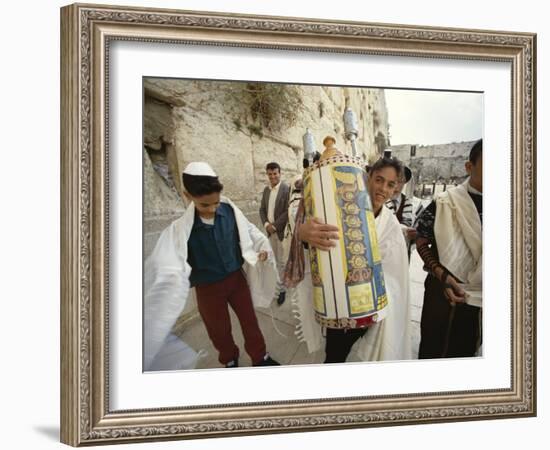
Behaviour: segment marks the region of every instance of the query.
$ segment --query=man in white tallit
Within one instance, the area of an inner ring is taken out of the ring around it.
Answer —
[[[428,273],[425,283],[425,291],[421,322],[421,340],[418,358],[463,357],[473,356],[479,353],[482,335],[482,297],[481,293],[482,279],[482,139],[473,145],[465,165],[469,177],[464,183],[438,195],[422,214],[418,222],[416,246]]]
[[[275,293],[278,277],[272,250],[268,240],[243,214],[230,200],[221,196],[222,185],[213,169],[205,162],[193,162],[186,167],[182,175],[186,198],[191,201],[183,216],[175,221],[163,231],[152,253],[145,262],[144,279],[144,371],[195,368],[197,353],[170,331],[192,295],[196,296],[198,309],[212,343],[218,352],[220,363],[228,367],[238,367],[239,350],[232,337],[228,306],[234,310],[239,320],[245,341],[245,348],[255,366],[278,365],[266,352],[266,345],[255,315],[254,306],[268,307]]]
[[[384,205],[392,196],[402,170],[402,165],[394,158],[382,158],[370,168],[367,186],[374,212],[377,236],[384,274],[386,292],[388,297],[388,312],[386,318],[367,327],[343,329],[322,328],[316,321],[314,316],[312,284],[309,263],[305,263],[303,279],[292,291],[291,296],[299,323],[297,333],[298,338],[307,344],[307,348],[310,353],[316,352],[325,346],[325,363],[345,362],[354,344],[358,357],[364,361],[403,360],[411,358],[409,303],[409,280],[407,250],[401,227],[394,214]],[[298,229],[299,238],[310,246],[326,251],[333,247],[338,237],[338,227],[324,223],[317,219],[305,221]],[[284,281],[289,281],[293,269],[289,263]]]

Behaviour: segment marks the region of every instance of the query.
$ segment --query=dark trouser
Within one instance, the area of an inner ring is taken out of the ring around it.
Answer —
[[[425,284],[425,290],[421,321],[421,339],[419,351],[419,359],[450,357],[465,357],[474,356],[481,343],[481,308],[465,304],[457,304],[452,307],[444,294],[442,284],[432,276],[428,274]]]
[[[325,346],[326,358],[324,363],[340,363],[345,362],[350,351],[354,343],[366,333],[368,329],[366,326],[365,328],[347,329],[341,329],[327,328],[326,333],[326,348]]]
[[[219,362],[224,365],[239,357],[239,349],[234,341],[231,330],[231,324],[228,305],[234,310],[240,323],[245,343],[245,349],[252,359],[253,365],[261,362],[266,352],[266,345],[255,314],[248,284],[243,274],[240,270],[231,274],[221,281],[205,285],[196,285],[197,303],[199,312],[206,327],[209,336],[214,346],[219,353]]]

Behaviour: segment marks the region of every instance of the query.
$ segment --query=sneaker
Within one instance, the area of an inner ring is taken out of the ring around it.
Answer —
[[[278,297],[277,299],[277,303],[279,306],[283,304],[285,302],[286,294],[284,291],[282,292],[280,292]]]
[[[234,359],[225,364],[225,367],[228,368],[234,368],[239,366],[238,363],[238,359]]]
[[[263,359],[259,363],[255,364],[252,365],[254,366],[279,366],[280,364],[269,356],[269,354],[266,354]]]

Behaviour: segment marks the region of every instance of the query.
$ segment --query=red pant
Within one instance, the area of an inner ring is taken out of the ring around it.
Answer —
[[[231,331],[231,324],[228,305],[234,310],[240,323],[244,338],[246,351],[251,357],[253,364],[259,363],[266,353],[265,341],[261,332],[253,306],[249,288],[243,273],[239,270],[233,273],[221,281],[204,285],[197,285],[196,289],[198,309],[213,345],[219,352],[219,362],[224,365],[239,357],[239,349],[235,343]]]

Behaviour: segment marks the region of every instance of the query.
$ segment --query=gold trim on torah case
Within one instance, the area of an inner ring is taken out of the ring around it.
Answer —
[[[306,219],[317,217],[329,224],[337,225],[340,230],[337,245],[328,251],[322,251],[314,248],[309,251],[313,289],[313,302],[316,320],[322,325],[331,328],[358,328],[367,326],[384,319],[388,302],[375,226],[375,219],[366,185],[367,175],[361,159],[338,153],[325,159],[322,158],[304,171],[304,200]]]

